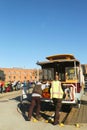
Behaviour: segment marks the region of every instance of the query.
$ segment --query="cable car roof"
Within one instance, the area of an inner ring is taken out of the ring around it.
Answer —
[[[81,63],[73,56],[75,55],[69,54],[63,54],[59,55],[54,55],[46,57],[47,61],[39,62],[37,62],[37,65],[43,65],[53,63],[58,63],[62,62],[60,63],[65,62],[74,62]]]
[[[52,60],[65,59],[75,59],[74,55],[70,54],[58,54],[56,55],[52,55],[45,58],[48,60]]]

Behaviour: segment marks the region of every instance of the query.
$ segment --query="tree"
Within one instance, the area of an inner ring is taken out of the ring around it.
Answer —
[[[5,76],[4,71],[0,70],[0,80],[6,81],[5,80]]]

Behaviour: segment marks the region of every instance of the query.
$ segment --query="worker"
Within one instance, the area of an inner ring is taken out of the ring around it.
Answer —
[[[54,79],[51,84],[50,93],[50,97],[53,101],[55,108],[55,112],[53,125],[55,125],[59,124],[60,111],[62,104],[63,95],[63,91],[61,86],[61,82],[59,81],[59,77],[58,73],[56,73]]]
[[[28,121],[32,120],[31,119],[34,107],[36,106],[36,119],[39,120],[40,120],[41,116],[40,113],[41,105],[40,107],[41,103],[40,100],[41,102],[42,93],[43,88],[44,90],[44,85],[43,87],[42,83],[38,82],[35,86],[32,93],[32,98],[31,102],[28,113]]]

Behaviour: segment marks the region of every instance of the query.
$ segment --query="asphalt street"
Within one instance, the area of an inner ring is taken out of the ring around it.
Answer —
[[[57,129],[62,130],[60,129],[65,130],[69,129],[72,130],[73,130],[77,129],[76,126],[69,125],[59,126],[60,125],[53,126],[52,124],[41,121],[35,121],[37,122],[31,121],[30,122],[25,120],[23,116],[24,115],[22,115],[17,111],[17,107],[19,103],[20,103],[18,99],[19,99],[19,97],[21,94],[21,92],[12,92],[7,94],[3,94],[1,95],[0,93],[0,130],[50,130],[48,129],[53,130],[53,129],[55,130],[59,130]],[[87,128],[87,124],[80,124],[80,127],[78,129],[81,130],[86,130]]]

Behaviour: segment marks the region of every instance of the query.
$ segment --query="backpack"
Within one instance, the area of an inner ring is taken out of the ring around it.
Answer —
[[[42,93],[41,84],[39,85],[35,85],[35,87],[33,89],[33,93],[36,93],[42,95]]]

